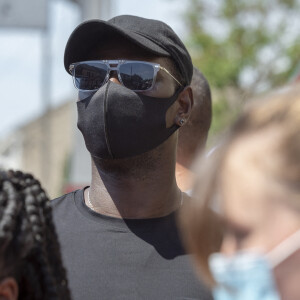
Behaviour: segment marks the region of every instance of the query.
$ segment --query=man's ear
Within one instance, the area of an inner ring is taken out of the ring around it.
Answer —
[[[0,282],[0,299],[3,300],[17,300],[19,291],[18,285],[16,281],[13,277],[7,277]]]
[[[189,85],[180,93],[178,98],[177,101],[178,105],[177,108],[177,112],[175,116],[175,120],[174,121],[177,125],[182,126],[188,121],[189,117],[190,117],[194,102],[192,89]]]

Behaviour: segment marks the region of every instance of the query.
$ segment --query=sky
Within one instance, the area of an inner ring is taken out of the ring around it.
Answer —
[[[77,24],[81,23],[80,10],[76,4],[65,0],[49,0],[48,37],[50,42],[46,45],[44,32],[38,29],[0,27],[0,84],[1,98],[0,121],[0,140],[19,127],[42,114],[47,105],[54,107],[72,99],[76,100],[76,92],[71,79],[64,69],[63,62],[64,47],[69,36]],[[185,31],[182,16],[184,9],[182,0],[160,0],[142,1],[142,6],[140,0],[113,0],[113,15],[129,14],[162,20],[171,26],[184,41]],[[49,96],[45,96],[45,90]],[[47,51],[43,51],[46,47]]]

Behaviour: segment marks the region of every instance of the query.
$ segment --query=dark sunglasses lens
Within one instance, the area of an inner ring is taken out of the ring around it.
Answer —
[[[78,89],[83,90],[92,90],[99,89],[103,84],[105,80],[107,73],[108,69],[107,65],[106,65],[102,63],[94,63],[90,62],[92,63],[82,63],[76,66],[75,68],[74,75],[74,79],[75,85]]]
[[[124,86],[132,90],[147,90],[151,88],[153,83],[154,77],[154,66],[150,65],[151,64],[139,63],[132,63],[128,62],[121,65],[120,66],[119,70],[122,81]]]

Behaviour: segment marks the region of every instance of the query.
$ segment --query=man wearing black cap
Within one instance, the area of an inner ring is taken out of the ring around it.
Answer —
[[[53,201],[54,216],[62,247],[63,255],[68,272],[69,281],[74,300],[91,299],[210,299],[210,294],[196,278],[190,260],[183,249],[176,224],[176,216],[186,196],[177,187],[175,176],[177,129],[185,124],[190,114],[193,103],[192,91],[189,86],[193,71],[191,59],[184,45],[171,28],[162,22],[133,16],[118,16],[108,21],[94,20],[85,22],[78,26],[71,35],[65,49],[65,69],[72,75],[75,87],[79,90],[77,106],[78,112],[78,127],[82,132],[86,146],[92,157],[92,181],[90,186],[61,197]]]

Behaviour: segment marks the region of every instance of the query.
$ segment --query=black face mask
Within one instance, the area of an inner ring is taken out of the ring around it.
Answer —
[[[156,147],[162,143],[180,127],[176,124],[166,129],[166,113],[168,109],[174,102],[177,98],[181,90],[177,91],[171,98],[156,98],[138,94],[130,90],[119,84],[109,81],[103,86],[95,93],[77,103],[78,113],[78,127],[81,131],[85,140],[86,146],[91,155],[102,159],[125,158],[141,154],[146,152]]]

